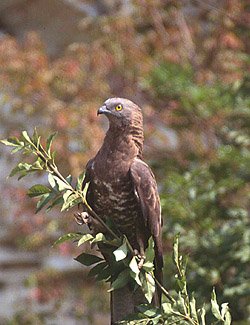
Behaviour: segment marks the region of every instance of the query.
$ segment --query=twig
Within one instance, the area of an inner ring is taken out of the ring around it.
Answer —
[[[161,284],[156,278],[155,276],[151,274],[151,275],[154,279],[157,285],[165,296],[173,303],[175,302],[175,299],[171,297],[171,295],[169,293]]]

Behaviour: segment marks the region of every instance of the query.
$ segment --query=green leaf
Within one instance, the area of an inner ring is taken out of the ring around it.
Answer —
[[[211,299],[211,308],[212,312],[216,319],[220,320],[224,320],[223,319],[221,316],[218,303],[217,302],[216,295],[214,287],[212,292]]]
[[[23,131],[22,134],[23,138],[29,143],[30,143],[31,145],[32,141],[29,136],[27,132],[28,131]]]
[[[54,194],[52,193],[47,193],[43,195],[42,195],[40,200],[37,203],[37,205],[35,213],[38,213],[50,200],[54,198]]]
[[[91,244],[94,243],[98,242],[105,241],[105,237],[103,233],[98,233],[95,237],[94,236],[92,241],[91,239]]]
[[[56,183],[54,178],[52,174],[50,172],[48,175],[48,181],[51,186],[53,189],[56,188]]]
[[[47,187],[43,185],[38,184],[33,186],[28,190],[28,192],[27,193],[29,197],[35,197],[40,196],[44,194],[52,192],[50,191],[52,190]]]
[[[71,206],[71,203],[75,200],[76,196],[71,190],[67,190],[63,195],[63,201],[64,201],[63,205],[61,209],[61,211],[63,211],[67,209]]]
[[[54,132],[54,133],[50,135],[47,139],[46,144],[46,150],[48,153],[50,157],[51,154],[51,148],[52,142],[56,136],[57,134],[57,132]]]
[[[193,294],[190,300],[190,309],[192,318],[198,322],[198,317],[196,309],[196,301],[194,297],[194,296]]]
[[[146,316],[150,318],[153,318],[159,315],[159,310],[155,308],[149,308],[152,307],[146,304],[142,304],[136,307],[140,313],[141,313]]]
[[[104,281],[102,280],[108,281],[111,277],[111,268],[109,264],[105,261],[106,262],[102,262],[92,268],[88,276],[96,276],[96,281]]]
[[[176,266],[179,266],[179,235],[176,235],[174,239],[173,252],[173,259]]]
[[[82,234],[80,233],[69,233],[67,234],[66,234],[60,237],[53,243],[52,247],[56,247],[55,246],[63,243],[70,240],[77,240],[82,237]]]
[[[118,261],[125,259],[128,253],[128,248],[125,240],[124,242],[120,247],[116,249],[113,253],[115,257],[115,260]]]
[[[206,316],[206,311],[204,305],[202,308],[198,310],[199,315],[200,313],[201,321],[201,325],[206,325],[205,314]]]
[[[90,182],[86,183],[86,184],[82,192],[85,199],[86,197],[86,196]]]
[[[148,246],[145,252],[146,260],[146,261],[151,262],[153,263],[155,255],[154,246],[154,242],[152,236],[151,236],[148,242]]]
[[[68,175],[66,178],[67,181],[70,185],[72,181],[72,175]]]
[[[132,256],[134,257],[132,258],[129,264],[129,267],[133,273],[138,274],[140,273],[140,271],[138,267],[137,261],[136,260],[136,256]]]
[[[23,149],[25,147],[21,146],[16,146],[11,152],[11,154],[13,154]]]
[[[60,195],[60,197],[56,198],[52,203],[46,210],[46,212],[48,212],[54,207],[58,205],[64,204],[63,203],[63,199]]]
[[[230,309],[228,307],[228,303],[222,303],[221,308],[221,317],[224,319],[226,312]]]
[[[19,165],[18,165],[12,169],[9,175],[9,177],[13,177],[15,175],[19,172],[23,170],[22,167],[21,169]]]
[[[91,234],[85,234],[79,239],[78,243],[78,247],[84,243],[88,241],[89,241],[94,238]]]
[[[55,161],[56,153],[54,150],[51,154],[53,164],[55,164]]]
[[[58,185],[58,187],[59,191],[63,191],[69,189],[71,189],[71,186],[60,179],[56,176],[53,176],[54,179]]]
[[[64,193],[63,197],[64,203],[61,209],[61,211],[65,211],[81,202],[81,198],[78,197],[78,194],[74,194],[71,190],[68,190]]]
[[[83,253],[81,254],[75,258],[75,260],[82,264],[86,266],[91,266],[89,265],[95,264],[101,261],[103,261],[103,259],[95,255],[87,254],[88,253]]]
[[[103,274],[104,269],[108,267],[108,263],[105,261],[103,262],[102,262],[96,265],[89,271],[88,276],[89,277],[94,277],[100,274]]]
[[[19,178],[18,176],[18,181],[24,177],[28,174],[28,171],[26,170],[22,170],[20,173]]]
[[[32,165],[27,163],[20,163],[13,169],[12,170],[9,176],[10,177],[11,177],[18,173],[22,173],[22,177],[24,177],[26,174],[27,176],[28,170],[29,172],[32,167]]]
[[[77,180],[77,182],[76,189],[81,191],[82,187],[82,184],[85,176],[85,172],[82,172],[79,176]]]
[[[228,305],[228,303],[223,303],[221,306],[221,317],[223,318],[224,324],[225,325],[230,325],[231,323],[231,317]]]
[[[40,137],[38,135],[36,127],[35,126],[32,138],[32,142],[38,147],[40,142]]]
[[[104,268],[96,277],[96,281],[103,281],[103,280],[107,282],[108,281],[111,279],[112,271],[111,267],[108,264],[107,267]]]
[[[177,303],[180,310],[180,311],[185,313],[186,314],[188,313],[187,306],[184,298],[182,296],[180,291],[178,294],[178,298]]]
[[[144,293],[145,297],[149,303],[151,303],[155,292],[155,282],[151,274],[149,273],[145,273],[145,277],[143,282],[142,283],[142,289]]]
[[[224,325],[231,325],[232,321],[231,315],[229,311],[229,309],[225,314]]]
[[[129,267],[131,271],[130,270],[130,274],[135,281],[136,281],[139,286],[143,285],[142,284],[140,280],[139,275],[140,271],[136,260],[136,256],[134,256],[131,260],[129,264]]]
[[[22,166],[23,169],[29,171],[32,167],[32,165],[27,163],[21,163],[18,165]]]
[[[170,303],[164,302],[166,303],[162,303],[162,308],[164,313],[168,315],[171,315],[173,311],[173,309],[171,303]]]
[[[178,286],[180,291],[183,292],[184,288],[185,290],[186,284],[186,279],[184,278],[180,278],[182,279],[176,279],[176,282]]]
[[[22,147],[24,144],[24,143],[19,141],[19,139],[15,137],[9,137],[9,138],[2,140],[0,140],[0,142],[1,142],[6,145],[8,146],[12,146],[16,147],[21,145]]]
[[[71,190],[66,190],[68,191],[64,192],[63,197],[64,203],[66,203],[70,200],[70,196],[74,194],[75,193]]]
[[[160,316],[161,316],[160,311],[160,310],[156,308],[152,308],[152,306],[150,305],[144,304],[140,304],[142,305],[136,306],[136,309],[142,314],[150,318],[154,318]],[[146,324],[152,324],[150,323],[146,322],[148,323]]]
[[[33,164],[32,167],[34,169],[43,170],[43,168],[42,163],[44,166],[44,164],[40,159],[39,157]]]
[[[129,282],[130,278],[129,273],[129,269],[125,269],[119,274],[115,281],[112,282],[111,287],[108,291],[109,292],[123,287]]]
[[[221,306],[221,316],[223,320],[223,324],[226,325],[230,325],[232,320],[229,310],[228,305],[228,303],[223,303]]]
[[[154,264],[151,262],[148,261],[144,263],[142,267],[145,271],[150,272],[154,270]]]

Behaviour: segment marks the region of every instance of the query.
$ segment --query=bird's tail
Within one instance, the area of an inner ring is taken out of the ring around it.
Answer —
[[[161,239],[157,238],[155,238],[154,243],[155,256],[154,261],[154,266],[155,268],[154,273],[156,280],[160,283],[158,284],[163,285],[163,259],[162,244]],[[156,283],[156,294],[154,298],[155,304],[158,306],[162,305],[161,304],[161,298],[162,292],[158,285]]]

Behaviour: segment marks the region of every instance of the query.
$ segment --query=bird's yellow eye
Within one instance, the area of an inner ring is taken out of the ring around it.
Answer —
[[[118,104],[115,108],[116,111],[121,111],[123,107],[122,106],[121,104]]]

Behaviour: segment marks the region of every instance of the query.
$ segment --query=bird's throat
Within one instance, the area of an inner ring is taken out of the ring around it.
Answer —
[[[143,143],[143,133],[141,137],[140,138],[140,134],[131,132],[132,131],[128,132],[128,130],[119,130],[109,129],[105,137],[104,141],[103,146],[105,146],[105,149],[109,154],[114,155],[118,154],[121,159],[120,155],[123,155],[122,159],[127,160],[133,159],[141,154]]]

